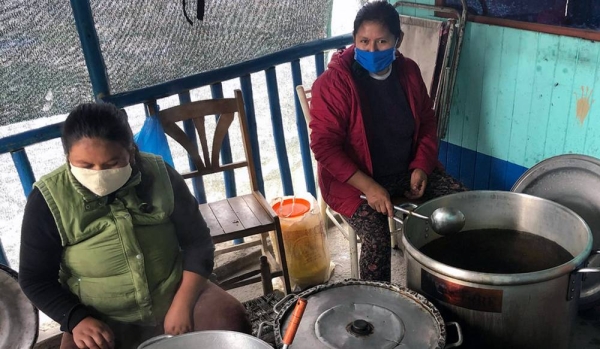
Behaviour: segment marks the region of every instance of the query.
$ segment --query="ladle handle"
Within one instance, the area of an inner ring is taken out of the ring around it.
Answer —
[[[284,349],[288,347],[293,341],[295,336],[307,304],[307,300],[304,298],[299,298],[297,302],[293,312],[283,339]]]
[[[392,207],[396,210],[409,215],[422,219],[429,221],[429,217],[416,213],[411,210],[406,209],[396,205],[395,205]]]
[[[396,205],[394,205],[393,208],[397,211],[399,211],[406,214],[422,219],[429,221],[429,217],[416,213],[411,210],[406,209]],[[361,199],[366,200],[367,200],[366,196],[363,194],[361,194],[360,197]]]

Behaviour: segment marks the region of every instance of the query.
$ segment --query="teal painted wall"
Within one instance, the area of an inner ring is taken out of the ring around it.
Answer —
[[[466,29],[450,116],[450,122],[446,140],[450,143],[519,165],[529,167],[548,157],[568,153],[580,153],[600,157],[600,110],[594,106],[599,70],[600,44],[586,40],[474,23],[468,23]]]
[[[481,156],[528,168],[545,159],[559,154],[578,153],[600,158],[600,104],[600,68],[600,43],[587,40],[468,22],[466,28],[452,104],[446,141],[449,145],[477,155],[471,156],[449,155],[445,163],[449,170],[470,183],[475,182],[475,187],[485,188],[487,183],[477,183],[477,174],[483,172],[494,173],[494,161],[478,161]],[[404,8],[400,12],[404,14],[426,17],[431,13]],[[413,0],[417,2],[434,5],[434,0]],[[506,182],[504,186],[510,188],[511,183]],[[490,178],[488,185],[495,180]]]

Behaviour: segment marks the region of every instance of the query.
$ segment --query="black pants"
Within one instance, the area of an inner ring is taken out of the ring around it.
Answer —
[[[372,209],[368,204],[364,202],[350,218],[344,217],[362,240],[359,266],[361,279],[373,281],[391,281],[391,238],[389,228],[388,217]],[[427,185],[423,196],[419,201],[424,201],[450,194],[468,190],[465,186],[442,170],[435,169],[428,178]],[[379,183],[393,196],[399,196],[410,189],[410,174],[404,177],[388,183]]]

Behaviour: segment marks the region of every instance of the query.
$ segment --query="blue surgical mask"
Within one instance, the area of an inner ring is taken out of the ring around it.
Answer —
[[[389,49],[381,51],[374,51],[372,52],[355,48],[355,60],[364,68],[368,71],[372,73],[376,73],[380,72],[384,70],[391,65],[395,58],[396,48],[395,46]]]

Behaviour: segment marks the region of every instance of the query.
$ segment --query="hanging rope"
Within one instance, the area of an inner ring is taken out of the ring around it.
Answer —
[[[197,3],[197,14],[196,16],[198,20],[202,21],[204,20],[205,8],[205,0],[198,0]],[[186,0],[182,0],[183,8],[183,12],[185,17],[187,21],[190,25],[193,25],[193,22],[189,17],[187,13],[186,6]]]

